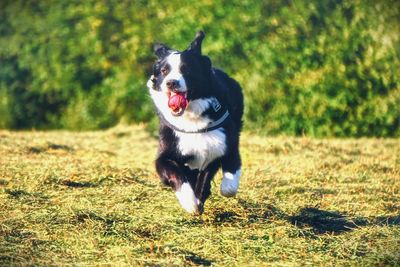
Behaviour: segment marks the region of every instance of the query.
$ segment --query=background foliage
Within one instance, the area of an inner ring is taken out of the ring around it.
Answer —
[[[0,128],[53,128],[86,129],[105,128],[121,122],[154,122],[154,113],[145,85],[154,58],[151,48],[154,41],[162,41],[177,49],[185,49],[197,30],[204,28],[206,35],[203,51],[211,57],[215,66],[222,68],[239,81],[245,90],[246,104],[245,120],[247,128],[258,129],[270,134],[279,134],[325,136],[400,136],[400,5],[398,1],[361,1],[345,0],[307,1],[273,0],[269,1],[217,0],[201,0],[185,4],[181,1],[119,1],[115,0],[61,1],[6,1],[0,1]]]

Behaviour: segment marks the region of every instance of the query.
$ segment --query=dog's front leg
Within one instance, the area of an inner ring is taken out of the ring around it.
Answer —
[[[196,196],[193,189],[183,171],[185,167],[181,164],[178,163],[178,162],[163,155],[160,155],[156,161],[156,170],[159,175],[162,182],[166,185],[170,186],[174,190],[179,201],[181,205],[187,212],[192,213],[199,213],[199,208],[200,200]]]
[[[222,165],[223,173],[223,177],[222,182],[220,186],[220,191],[223,196],[227,197],[231,197],[235,196],[238,190],[240,177],[241,173],[241,161],[238,147],[235,147],[229,154],[223,157],[221,161]]]
[[[195,189],[195,193],[196,197],[200,200],[199,209],[199,214],[203,213],[204,209],[204,206],[205,202],[210,195],[211,193],[211,182],[215,174],[220,166],[220,162],[219,160],[215,160],[215,161],[209,164],[205,170],[199,171],[196,182]]]

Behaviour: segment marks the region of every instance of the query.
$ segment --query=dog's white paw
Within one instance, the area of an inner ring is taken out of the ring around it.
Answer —
[[[227,197],[231,197],[235,196],[238,190],[241,171],[240,169],[235,172],[236,173],[225,172],[223,173],[223,177],[222,182],[220,186],[220,191],[223,196]]]
[[[199,212],[199,206],[200,202],[196,197],[192,188],[189,183],[185,182],[181,186],[175,193],[182,207],[189,213],[195,213]]]

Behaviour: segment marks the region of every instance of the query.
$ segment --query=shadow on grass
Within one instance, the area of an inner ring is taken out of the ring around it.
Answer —
[[[267,223],[276,220],[285,220],[289,222],[293,225],[299,228],[307,228],[314,234],[323,234],[328,233],[335,234],[339,234],[357,229],[362,227],[375,226],[400,226],[400,215],[392,216],[379,216],[373,217],[349,216],[337,211],[328,211],[312,207],[305,207],[301,208],[294,214],[288,214],[271,204],[264,206],[257,203],[251,202],[241,199],[237,202],[246,210],[245,216],[229,211],[217,212],[214,216],[214,224],[231,223]]]
[[[150,172],[140,168],[132,169],[127,173],[121,172],[124,171],[119,169],[113,168],[108,166],[104,173],[99,174],[96,176],[92,175],[88,177],[85,173],[77,175],[82,179],[82,177],[87,180],[84,180],[77,181],[73,178],[71,179],[56,175],[49,175],[44,182],[45,185],[59,185],[71,188],[83,189],[88,188],[92,188],[110,185],[134,184],[138,184],[143,187],[154,188],[158,186],[155,183],[149,182],[149,179],[146,179],[150,176]],[[1,178],[0,180],[0,186],[3,185]]]
[[[200,256],[201,255],[196,254],[193,252],[185,250],[180,250],[181,253],[184,254],[185,260],[189,263],[196,265],[209,266],[211,266],[213,262],[210,260]]]
[[[358,228],[368,226],[400,226],[400,215],[394,216],[361,217],[350,217],[342,214],[336,211],[327,211],[311,207],[306,207],[299,210],[297,214],[288,217],[289,221],[294,225],[301,228],[310,227],[314,233],[319,234],[329,233],[338,234],[345,232],[351,231]]]
[[[19,189],[5,189],[4,191],[8,196],[10,198],[19,200],[25,203],[31,203],[36,202],[41,203],[49,201],[50,198],[42,193],[38,192],[34,192],[32,193],[25,190]]]
[[[213,264],[213,260],[209,259],[206,258],[189,250],[182,249],[174,246],[166,245],[167,246],[162,246],[157,249],[160,256],[173,256],[174,258],[179,257],[180,257],[184,258],[185,262],[185,266],[210,266]]]
[[[288,217],[289,221],[294,225],[300,228],[311,228],[313,232],[317,234],[332,233],[336,234],[349,231],[362,226],[366,226],[368,224],[368,220],[365,218],[356,218],[352,219],[335,211],[328,211],[322,210],[315,208],[309,207],[305,207],[300,209],[297,214]]]
[[[96,187],[97,185],[96,183],[92,182],[88,182],[86,181],[80,182],[69,180],[66,180],[62,181],[62,184],[69,187],[78,188],[83,188]]]
[[[62,150],[68,152],[72,152],[76,151],[70,146],[65,145],[61,144],[47,143],[47,145],[43,146],[38,146],[28,147],[27,150],[30,153],[38,154],[41,153],[46,152],[50,150]]]

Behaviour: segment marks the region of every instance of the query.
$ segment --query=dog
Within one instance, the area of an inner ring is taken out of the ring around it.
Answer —
[[[231,197],[236,195],[238,189],[241,172],[241,160],[239,150],[239,142],[244,104],[241,86],[221,70],[213,67],[209,57],[202,55],[201,48],[205,35],[203,31],[199,31],[187,49],[180,52],[162,44],[154,44],[154,53],[158,58],[153,66],[153,72],[147,83],[150,95],[153,101],[160,120],[158,156],[155,163],[157,172],[162,182],[173,189],[181,205],[188,213],[197,214],[203,213],[205,202],[211,193],[211,181],[221,166],[223,171],[223,177],[219,192],[226,197]]]

